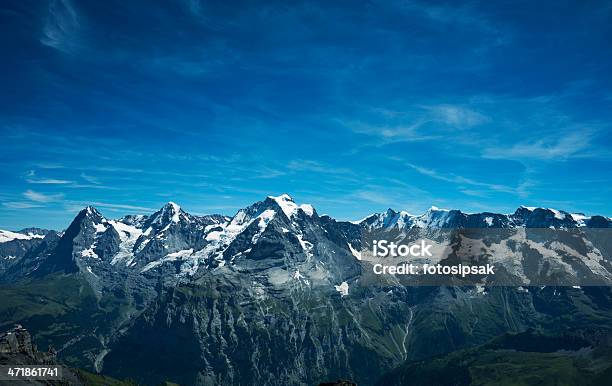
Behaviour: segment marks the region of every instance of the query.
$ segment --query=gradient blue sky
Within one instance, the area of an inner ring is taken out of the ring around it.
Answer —
[[[612,2],[516,1],[451,2],[411,1],[319,2],[105,1],[3,1],[0,5],[2,57],[0,64],[0,228],[13,229],[33,225],[64,229],[80,207],[93,203],[108,217],[150,212],[173,199],[194,215],[215,212],[229,214],[270,194],[288,193],[339,219],[353,219],[391,207],[419,213],[434,205],[472,211],[513,212],[520,204],[611,215]]]

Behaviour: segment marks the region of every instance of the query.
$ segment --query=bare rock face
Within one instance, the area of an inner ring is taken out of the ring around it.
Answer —
[[[0,335],[0,364],[51,364],[55,363],[55,351],[51,348],[46,352],[39,352],[36,347],[32,342],[30,333],[20,325],[16,324],[13,328],[5,332]]]

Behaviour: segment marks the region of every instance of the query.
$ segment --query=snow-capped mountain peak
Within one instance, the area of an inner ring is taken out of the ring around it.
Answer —
[[[163,207],[148,218],[145,224],[146,227],[161,228],[166,228],[173,224],[177,224],[183,222],[191,222],[191,216],[184,212],[179,205],[173,202],[167,202]]]
[[[77,217],[84,226],[89,226],[95,229],[95,233],[102,233],[107,229],[108,225],[108,220],[93,206],[89,205],[82,210]]]
[[[414,219],[414,226],[422,228],[429,227],[442,227],[446,225],[451,218],[453,214],[457,215],[461,215],[461,211],[453,211],[445,209],[441,209],[435,206],[431,206],[426,212],[419,216]]]
[[[364,225],[367,229],[373,229],[384,228],[388,229],[395,228],[401,229],[412,226],[412,220],[416,217],[405,211],[401,211],[397,212],[389,207],[385,212],[379,213],[375,213],[358,222],[352,222],[356,224]]]
[[[179,215],[181,211],[181,207],[177,204],[171,201],[167,202],[161,210],[166,211],[172,214],[172,218],[173,222],[178,222],[178,215]]]
[[[104,219],[104,217],[94,206],[90,205],[88,205],[81,211],[85,216],[90,217],[102,219]]]
[[[290,219],[297,215],[298,211],[301,210],[308,216],[313,216],[314,212],[314,208],[308,204],[297,205],[294,201],[292,197],[287,194],[283,194],[279,196],[268,196],[268,198],[276,202],[282,210],[286,216]]]
[[[169,218],[171,222],[176,223],[180,222],[180,217],[182,213],[181,207],[174,202],[170,201],[164,205],[161,209],[160,214],[157,220],[161,221],[165,218]]]

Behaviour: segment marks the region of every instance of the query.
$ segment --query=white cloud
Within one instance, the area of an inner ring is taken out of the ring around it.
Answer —
[[[287,167],[290,170],[304,172],[310,172],[330,174],[339,174],[344,176],[354,174],[351,170],[347,168],[337,168],[332,166],[326,165],[316,161],[312,160],[299,159],[290,161]]]
[[[361,121],[357,121],[339,122],[356,133],[371,135],[380,137],[384,143],[403,142],[412,142],[432,140],[439,138],[439,136],[420,133],[418,129],[424,124],[430,121],[423,119],[421,119],[413,123],[407,124],[392,124],[388,123],[374,124],[368,123]]]
[[[503,147],[494,147],[488,148],[483,151],[483,157],[493,159],[499,159],[524,160],[528,159],[543,160],[562,160],[578,156],[585,156],[581,152],[587,149],[590,145],[590,135],[587,133],[573,133],[565,136],[557,140],[547,139],[549,140],[538,140],[531,142],[521,142],[511,146]]]
[[[372,202],[378,204],[390,206],[394,203],[393,199],[383,194],[373,191],[359,191],[354,194],[355,197]]]
[[[100,183],[98,178],[90,175],[84,174],[86,173],[81,173],[80,176],[82,179],[92,184],[98,184]]]
[[[36,163],[35,166],[36,166],[43,169],[60,169],[65,168],[65,166],[61,164],[53,163]],[[34,171],[32,169],[32,176],[34,175]]]
[[[23,196],[33,201],[42,203],[46,203],[60,200],[65,196],[62,194],[46,194],[38,192],[36,192],[32,190],[28,190],[23,193]]]
[[[456,128],[464,128],[471,127],[490,122],[490,118],[478,112],[468,108],[455,105],[441,104],[434,106],[424,106],[424,108],[432,113],[434,119]]]
[[[435,170],[408,163],[406,165],[413,169],[419,173],[438,180],[455,184],[461,184],[470,186],[479,187],[495,191],[509,193],[517,193],[517,188],[499,184],[494,184],[482,182],[458,175],[450,174],[442,174]],[[473,191],[469,192],[473,194]]]
[[[335,119],[338,123],[356,133],[377,137],[382,144],[402,142],[416,142],[446,139],[457,129],[466,129],[491,122],[491,118],[475,110],[464,106],[452,104],[440,104],[414,105],[410,104],[399,108],[361,106],[361,109],[367,113],[359,119]]]
[[[484,47],[475,47],[478,49],[484,49],[488,47],[493,47],[509,43],[512,39],[511,29],[507,28],[499,28],[499,21],[493,21],[480,12],[478,8],[469,3],[461,5],[452,4],[432,4],[431,2],[410,0],[398,2],[399,10],[412,11],[420,14],[432,22],[433,25],[438,25],[442,27],[449,25],[455,25],[463,30],[470,29],[479,31],[482,36]]]
[[[466,195],[476,197],[482,197],[480,198],[488,197],[488,194],[485,192],[477,190],[471,189],[462,189],[461,192]]]
[[[47,18],[44,24],[40,41],[44,45],[51,47],[64,52],[69,52],[73,50],[75,45],[75,34],[79,26],[78,16],[74,8],[71,4],[69,0],[52,0],[49,6]]]
[[[54,179],[27,179],[25,180],[29,183],[36,184],[69,184],[73,182],[68,180]]]
[[[28,202],[5,202],[1,204],[6,208],[13,209],[21,209],[38,208],[42,206]]]

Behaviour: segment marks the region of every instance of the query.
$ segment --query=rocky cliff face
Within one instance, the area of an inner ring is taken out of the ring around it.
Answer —
[[[324,380],[348,378],[360,384],[373,384],[382,373],[408,360],[424,358],[483,343],[500,334],[534,328],[556,331],[576,325],[612,326],[612,294],[608,287],[493,286],[451,286],[417,287],[401,282],[366,285],[361,282],[365,263],[361,255],[370,247],[365,233],[399,231],[411,237],[443,238],[445,229],[504,229],[510,232],[478,241],[478,254],[521,280],[538,278],[521,276],[530,265],[538,266],[537,273],[556,265],[570,276],[594,275],[603,281],[611,271],[609,237],[605,233],[592,240],[569,238],[556,240],[532,239],[519,243],[510,236],[526,229],[587,230],[610,228],[610,218],[598,216],[588,217],[549,209],[520,207],[514,214],[470,214],[433,208],[418,216],[390,210],[351,224],[320,215],[309,205],[298,205],[287,195],[266,198],[231,216],[192,216],[171,202],[149,216],[128,216],[112,221],[91,206],[80,212],[63,234],[49,233],[12,264],[0,270],[0,296],[10,296],[14,304],[0,305],[1,325],[19,321],[30,324],[41,341],[57,346],[59,356],[72,364],[153,384],[169,379],[184,384],[316,384]],[[466,245],[455,242],[453,252]]]
[[[12,329],[0,334],[0,364],[6,365],[7,364],[54,364],[56,359],[55,350],[51,348],[46,352],[40,352],[33,343],[30,333],[20,325],[16,324]]]

